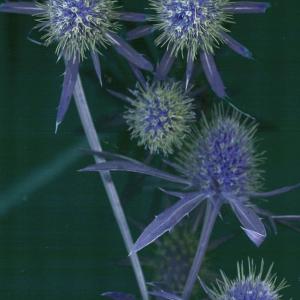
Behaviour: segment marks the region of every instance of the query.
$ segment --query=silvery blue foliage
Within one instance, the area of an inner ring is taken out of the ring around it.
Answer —
[[[104,47],[113,46],[118,53],[125,58],[136,67],[150,71],[153,69],[152,64],[120,37],[116,33],[120,27],[117,21],[122,20],[140,22],[144,20],[144,14],[125,12],[120,13],[116,9],[116,1],[110,0],[49,0],[41,4],[33,2],[6,2],[0,5],[0,12],[15,13],[33,15],[38,22],[36,28],[44,33],[42,37],[46,46],[53,43],[57,44],[56,52],[59,58],[64,57],[66,65],[63,86],[58,108],[56,122],[56,129],[63,120],[69,106],[79,71],[79,63],[85,58],[88,52],[91,56],[98,79],[102,85],[101,65],[98,55]]]
[[[181,52],[186,55],[186,85],[188,85],[196,58],[199,57],[206,77],[212,89],[221,98],[227,97],[224,85],[216,66],[214,58],[215,48],[217,48],[223,43],[240,55],[247,58],[252,58],[252,53],[244,46],[229,35],[227,25],[233,22],[235,14],[264,13],[271,5],[265,2],[243,1],[232,2],[228,0],[150,0],[150,6],[153,12],[147,19],[153,22],[153,25],[147,25],[138,27],[129,32],[127,36],[129,40],[135,39],[150,34],[156,30],[160,34],[156,40],[156,44],[162,46],[166,45],[167,48],[164,57],[164,61],[171,67],[178,53]]]

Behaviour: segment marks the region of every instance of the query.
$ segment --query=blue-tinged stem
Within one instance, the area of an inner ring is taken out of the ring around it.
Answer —
[[[198,246],[196,254],[186,282],[185,285],[182,298],[185,300],[189,299],[192,293],[194,285],[196,281],[207,249],[211,234],[221,206],[221,199],[216,199],[215,203],[210,201],[213,199],[208,199],[207,204],[204,221]]]
[[[127,221],[119,199],[119,197],[114,184],[111,177],[110,172],[107,171],[99,172],[99,173],[105,188],[108,197],[116,220],[122,235],[126,248],[129,253],[133,247],[133,242]],[[89,144],[90,148],[95,151],[102,151],[102,149],[90,112],[82,85],[81,80],[79,75],[74,90],[74,96],[77,108],[83,128]],[[148,294],[143,273],[139,259],[136,253],[131,253],[133,254],[129,257],[136,277],[143,300],[148,300]],[[105,161],[104,159],[97,156],[93,156],[97,164]]]

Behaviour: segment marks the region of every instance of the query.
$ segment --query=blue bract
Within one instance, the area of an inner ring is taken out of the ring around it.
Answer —
[[[150,0],[151,9],[155,12],[147,18],[155,24],[151,25],[141,26],[129,31],[127,36],[130,40],[144,36],[158,30],[159,35],[156,41],[157,45],[163,46],[166,45],[167,49],[164,55],[165,61],[172,65],[176,57],[179,52],[186,54],[187,59],[186,74],[186,87],[190,81],[195,59],[199,56],[207,79],[216,95],[222,98],[226,97],[225,87],[217,69],[214,59],[214,51],[220,44],[224,43],[234,51],[240,55],[247,58],[252,58],[251,52],[228,34],[227,24],[232,23],[234,14],[263,13],[270,7],[269,3],[263,2],[244,1],[234,2],[226,0]]]
[[[116,1],[112,0],[49,0],[43,3],[21,2],[7,2],[0,5],[0,12],[17,13],[34,15],[39,23],[36,28],[45,33],[42,37],[46,46],[52,43],[57,43],[56,51],[59,58],[64,57],[66,65],[63,87],[58,108],[56,123],[56,129],[63,120],[68,109],[78,75],[80,61],[85,58],[88,52],[91,56],[95,70],[102,86],[101,66],[98,54],[101,52],[102,48],[110,45],[114,47],[117,52],[131,63],[137,67],[145,70],[152,71],[152,64],[115,33],[119,28],[117,21],[122,20],[138,22],[144,21],[145,16],[143,14],[126,12],[117,12],[115,6]]]

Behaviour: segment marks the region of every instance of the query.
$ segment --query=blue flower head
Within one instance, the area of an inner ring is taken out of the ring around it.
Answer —
[[[287,286],[285,280],[283,280],[278,283],[277,282],[276,274],[272,274],[272,265],[270,266],[265,275],[264,274],[264,263],[262,260],[259,270],[257,271],[255,266],[253,260],[248,259],[248,272],[245,274],[243,262],[237,264],[237,278],[233,280],[229,279],[222,271],[221,274],[222,279],[217,281],[217,285],[212,289],[208,289],[208,293],[211,299],[216,300],[277,300],[281,299],[280,291]]]
[[[198,231],[196,226],[200,219],[198,218],[192,222],[187,222],[180,224],[168,235],[163,236],[160,241],[156,243],[156,246],[152,256],[148,259],[149,265],[153,271],[154,281],[160,283],[167,291],[179,291],[183,290],[197,247],[198,241]],[[210,265],[211,259],[210,254],[217,249],[223,244],[233,237],[228,235],[221,238],[215,239],[209,244],[208,255],[205,256],[203,267],[199,275],[202,279],[211,280],[216,278],[216,274],[210,270]],[[196,288],[193,292],[194,296],[198,291]]]
[[[46,46],[54,42],[58,44],[57,49],[58,55],[64,54],[67,59],[73,58],[79,55],[83,59],[87,51],[97,51],[107,44],[112,44],[108,34],[118,30],[119,25],[115,22],[117,15],[115,8],[116,1],[110,0],[95,1],[89,0],[50,0],[37,6],[43,11],[37,18],[41,23],[38,27],[47,33],[43,37],[46,41]]]
[[[257,153],[255,147],[255,136],[257,125],[253,122],[241,122],[239,114],[234,111],[231,114],[224,112],[223,106],[219,106],[215,111],[210,123],[203,114],[201,130],[194,132],[192,141],[184,152],[179,155],[178,163],[182,165],[182,169],[185,176],[206,195],[222,195],[243,196],[258,190],[261,185],[261,171],[258,167],[263,155]]]
[[[169,290],[181,291],[183,287],[190,267],[192,263],[195,252],[197,248],[197,239],[196,234],[192,232],[191,226],[186,226],[183,224],[175,228],[172,234],[164,236],[156,247],[153,255],[150,260],[150,265],[154,272],[154,281],[160,283]],[[201,275],[204,275],[203,271]]]
[[[192,58],[194,58],[200,50],[213,53],[216,46],[223,40],[222,34],[225,30],[224,25],[230,21],[232,14],[225,8],[228,6],[229,0],[175,0],[163,1],[151,0],[150,4],[155,13],[153,19],[155,22],[155,26],[161,33],[155,42],[160,45],[169,44],[174,45],[174,51],[176,55],[180,51],[189,50],[191,54]]]
[[[195,114],[193,110],[192,98],[190,98],[184,89],[181,82],[176,82],[171,80],[159,81],[152,81],[154,82],[147,81],[144,86],[137,82],[135,89],[130,91],[132,95],[130,102],[130,106],[125,114],[125,118],[131,132],[132,137],[138,139],[138,144],[143,146],[152,153],[161,153],[165,155],[172,154],[175,147],[180,147],[186,137],[190,132],[191,124],[195,119]]]

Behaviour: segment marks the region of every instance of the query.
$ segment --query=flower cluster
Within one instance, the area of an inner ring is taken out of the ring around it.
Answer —
[[[256,198],[270,198],[300,188],[300,183],[266,192],[262,191],[263,174],[262,167],[263,156],[256,146],[257,124],[234,109],[218,104],[210,115],[202,113],[198,125],[193,126],[197,119],[194,103],[195,93],[192,88],[191,80],[196,60],[200,59],[205,76],[215,94],[221,98],[228,96],[214,60],[217,48],[224,44],[243,57],[252,58],[252,53],[244,46],[229,35],[229,25],[234,22],[234,14],[263,13],[271,6],[265,2],[218,0],[149,0],[149,14],[121,11],[117,0],[46,0],[42,3],[10,1],[0,4],[0,12],[17,13],[34,16],[38,23],[35,28],[42,33],[41,38],[45,46],[56,44],[56,55],[65,62],[64,80],[56,118],[56,128],[63,121],[73,95],[96,163],[81,170],[100,173],[112,206],[134,269],[143,300],[148,300],[148,294],[140,263],[136,253],[160,238],[164,233],[169,232],[186,216],[195,211],[200,212],[193,227],[179,227],[177,231],[160,242],[152,261],[160,284],[165,284],[170,291],[154,289],[149,295],[170,300],[189,300],[198,275],[203,289],[212,300],[279,300],[281,290],[286,287],[285,281],[277,282],[276,275],[272,275],[272,265],[265,274],[263,261],[257,273],[253,260],[248,259],[248,272],[244,272],[244,263],[237,264],[237,279],[231,280],[221,271],[221,277],[212,288],[208,288],[202,279],[205,256],[210,247],[210,238],[223,206],[228,205],[240,224],[243,231],[253,244],[259,247],[268,235],[263,218],[268,220],[276,232],[275,221],[289,225],[288,221],[300,219],[298,215],[276,216],[251,201]],[[99,55],[103,53],[103,49],[110,47],[127,60],[129,66],[136,78],[135,86],[129,90],[130,96],[107,89],[112,95],[125,101],[127,106],[123,115],[132,139],[152,154],[164,156],[173,155],[172,161],[164,160],[165,165],[174,172],[158,169],[125,156],[102,151],[86,101],[79,75],[80,63],[90,55],[99,82],[102,87],[102,71]],[[166,195],[177,198],[177,202],[160,213],[143,231],[134,244],[122,208],[109,171],[133,172],[152,176],[168,182],[168,189],[161,189]],[[156,32],[155,45],[167,48],[154,69],[152,63],[119,35],[121,21],[146,23],[125,33],[128,41]],[[186,57],[185,75],[182,81],[167,77],[178,55]],[[135,300],[135,296],[119,292],[107,292],[102,295],[115,300]],[[200,240],[196,239],[194,235],[202,222]],[[224,234],[220,240],[224,242],[227,238]],[[143,71],[151,72],[145,78]],[[182,290],[182,296],[173,293]]]
[[[255,209],[249,198],[265,197],[271,197],[299,188],[300,184],[285,187],[269,192],[260,192],[260,169],[258,168],[261,155],[257,154],[254,147],[255,139],[256,125],[246,119],[242,120],[242,116],[238,112],[224,109],[222,105],[215,109],[210,121],[203,115],[201,129],[192,133],[190,146],[180,154],[177,162],[169,164],[181,175],[176,175],[150,167],[139,162],[119,155],[101,153],[97,155],[113,160],[86,167],[83,171],[95,172],[104,171],[126,171],[146,174],[160,178],[183,186],[182,192],[162,190],[169,195],[179,198],[178,202],[161,213],[146,227],[131,250],[133,254],[142,249],[153,242],[165,233],[169,231],[187,215],[206,200],[206,215],[203,222],[202,232],[193,267],[190,272],[184,291],[184,299],[189,297],[198,272],[202,264],[214,225],[223,205],[229,204],[240,223],[243,230],[248,237],[256,246],[260,246],[267,234],[265,227],[259,215],[260,211]]]

